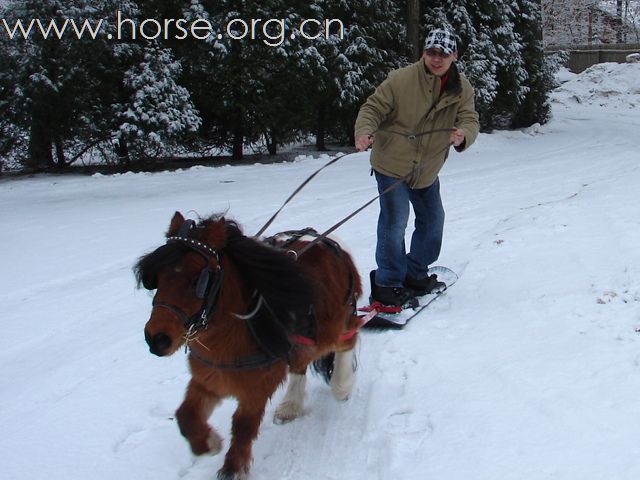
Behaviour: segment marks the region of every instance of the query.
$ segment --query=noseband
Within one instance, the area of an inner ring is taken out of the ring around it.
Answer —
[[[177,235],[168,237],[166,243],[181,243],[202,256],[206,260],[206,265],[200,273],[196,286],[196,296],[203,300],[202,306],[198,312],[193,315],[189,316],[179,308],[173,305],[161,302],[153,301],[153,307],[164,308],[170,311],[181,320],[185,328],[191,333],[195,331],[208,328],[209,318],[215,310],[221,289],[223,277],[223,271],[221,267],[221,256],[219,252],[202,242],[189,236],[191,230],[196,223],[192,220],[186,220],[182,225]],[[210,266],[210,261],[213,257],[216,261],[215,272]],[[213,282],[211,277],[213,274]]]

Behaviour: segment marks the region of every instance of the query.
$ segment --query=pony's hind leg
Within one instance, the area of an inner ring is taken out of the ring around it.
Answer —
[[[182,403],[176,412],[176,416],[181,433],[189,442],[192,452],[197,455],[208,453],[215,454],[219,453],[222,447],[222,440],[219,434],[212,428],[208,425],[207,421],[213,410],[221,401],[220,397],[213,394],[206,390],[200,385],[192,379],[188,385],[186,394]]]
[[[303,411],[306,382],[306,374],[290,372],[287,388],[284,398],[277,408],[274,417],[274,423],[281,424],[289,422],[301,415]]]
[[[354,349],[352,348],[348,350],[335,353],[334,366],[334,370],[330,382],[331,390],[334,398],[341,401],[346,400],[351,393],[354,381],[354,368],[353,364],[354,356]]]

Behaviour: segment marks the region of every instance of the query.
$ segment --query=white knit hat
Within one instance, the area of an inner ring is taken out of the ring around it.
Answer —
[[[445,53],[449,55],[450,54],[457,50],[457,45],[454,33],[448,30],[439,28],[440,29],[435,29],[430,32],[425,40],[424,49],[439,48]]]

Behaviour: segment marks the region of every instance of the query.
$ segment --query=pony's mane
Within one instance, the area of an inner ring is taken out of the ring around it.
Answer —
[[[256,290],[262,295],[268,306],[289,331],[308,332],[311,327],[309,315],[313,299],[313,291],[311,283],[297,263],[295,259],[282,250],[266,244],[258,239],[245,236],[237,223],[217,214],[198,221],[190,236],[202,241],[206,230],[213,227],[217,223],[224,222],[224,245],[209,245],[222,253],[222,257],[228,257],[237,269],[238,273],[248,287]],[[181,242],[170,242],[139,258],[134,267],[134,273],[138,284],[148,288],[154,288],[155,279],[160,271],[164,268],[178,263],[190,249]]]
[[[304,273],[297,261],[285,251],[267,244],[255,238],[245,236],[235,222],[227,220],[225,225],[226,235],[226,245],[223,251],[231,260],[236,267],[240,275],[249,286],[255,289],[262,295],[268,306],[289,331],[293,331],[310,333],[312,328],[310,314],[313,301],[313,290],[311,282]]]

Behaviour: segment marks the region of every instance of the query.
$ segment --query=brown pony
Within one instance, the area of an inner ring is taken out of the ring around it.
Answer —
[[[176,414],[181,433],[189,442],[194,454],[217,454],[222,448],[222,438],[206,422],[216,406],[226,397],[235,397],[239,403],[232,419],[232,438],[223,466],[218,472],[218,479],[245,479],[251,462],[252,441],[256,438],[268,400],[289,373],[289,384],[282,403],[276,409],[274,421],[280,423],[291,421],[302,413],[307,365],[323,367],[335,398],[345,400],[350,393],[353,382],[353,351],[360,322],[355,312],[356,299],[362,294],[360,278],[350,256],[333,241],[322,238],[298,255],[310,242],[298,232],[278,235],[265,242],[244,236],[236,223],[215,215],[196,224],[176,212],[171,221],[166,244],[140,258],[134,269],[138,283],[149,289],[157,289],[150,318],[143,331],[151,353],[161,356],[170,355],[186,344],[192,376],[185,397]]]

